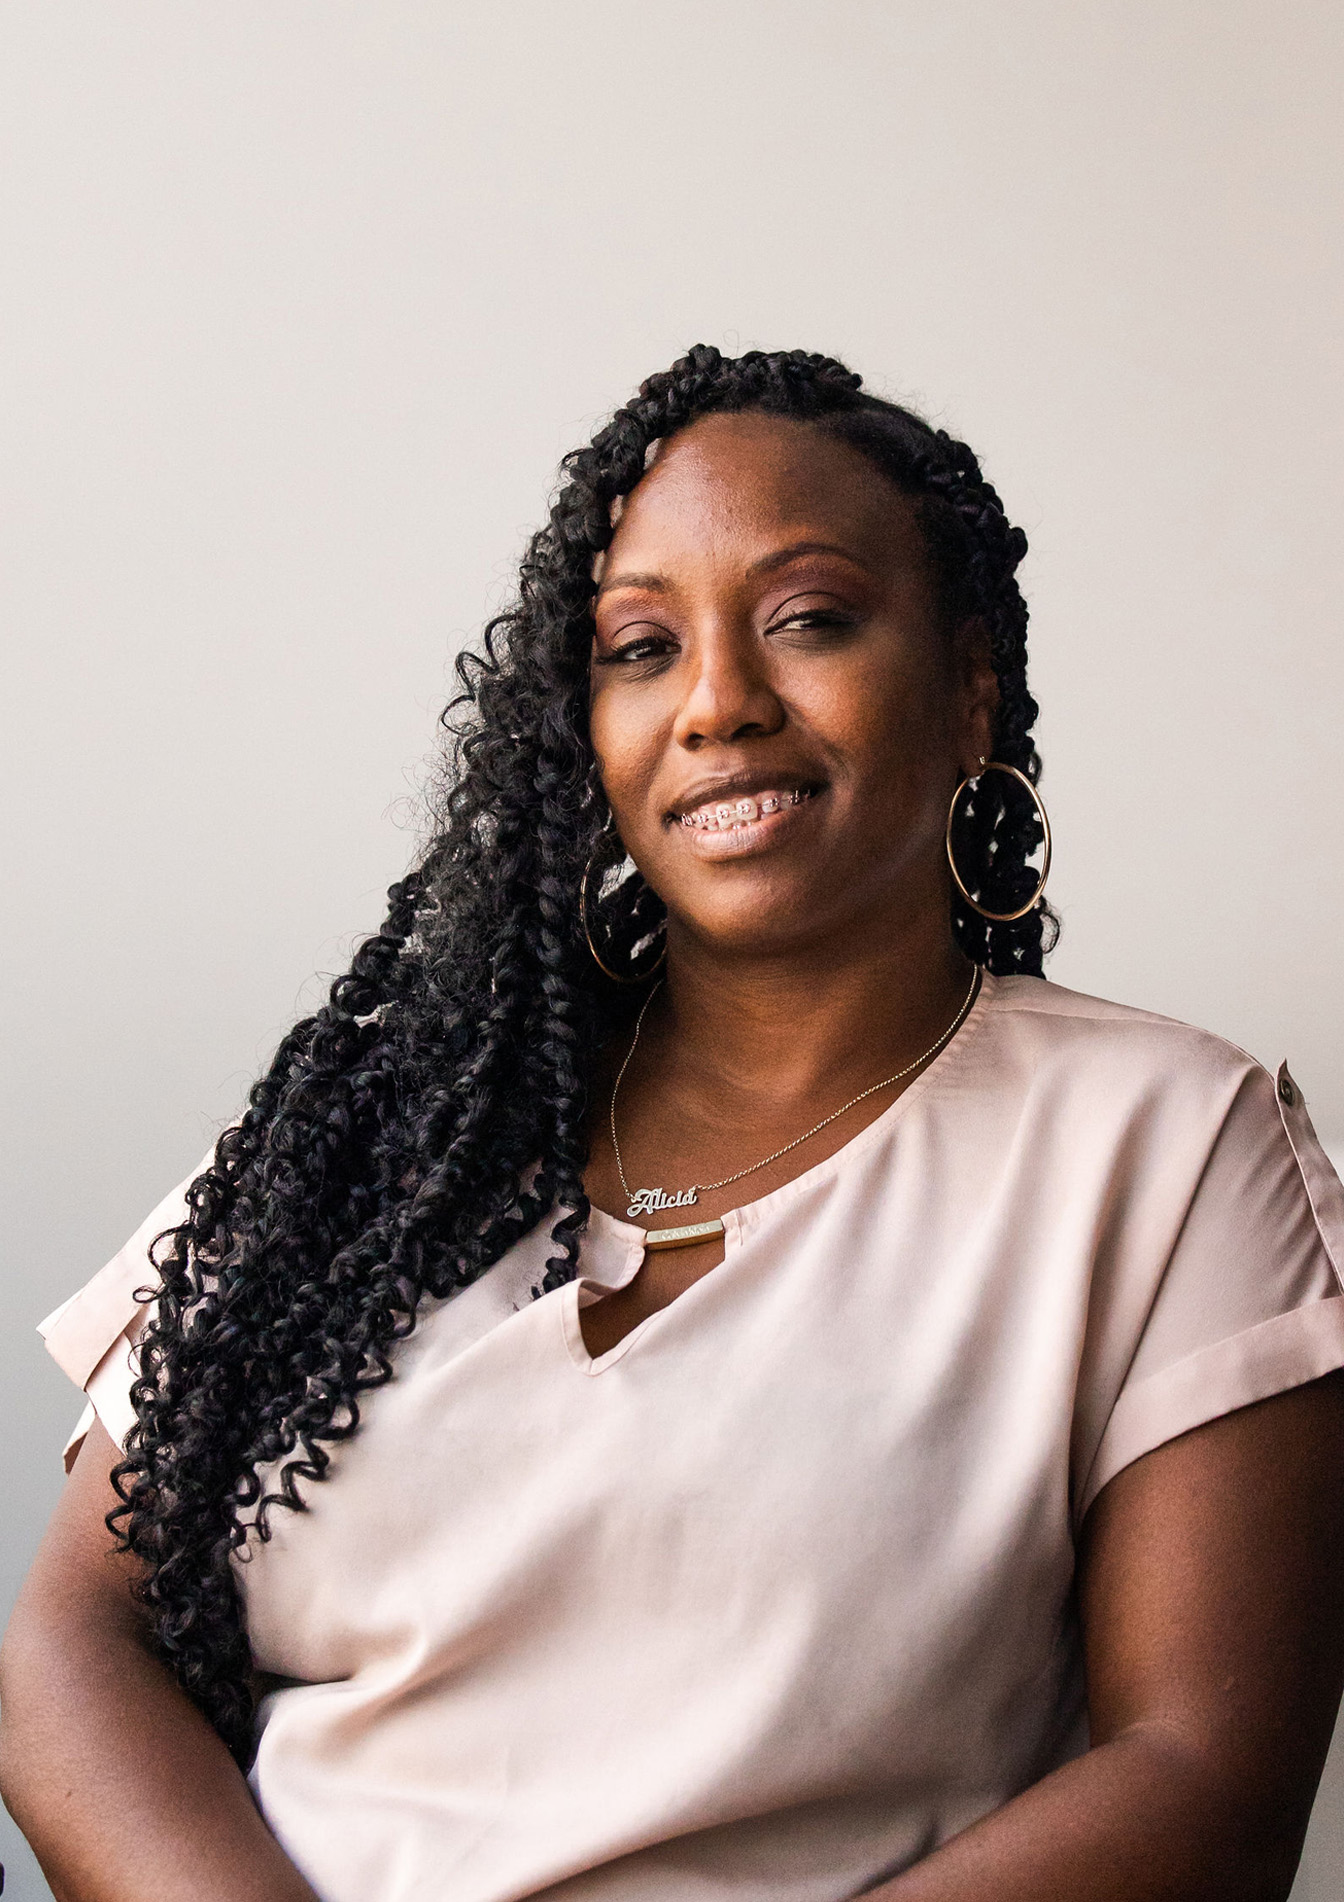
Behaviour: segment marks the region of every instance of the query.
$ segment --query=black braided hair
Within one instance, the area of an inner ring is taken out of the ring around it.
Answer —
[[[397,1350],[423,1307],[469,1285],[551,1211],[553,1248],[539,1293],[573,1278],[589,1206],[583,1190],[587,1093],[597,1055],[639,998],[605,979],[589,956],[577,905],[581,876],[608,819],[589,738],[587,712],[594,560],[612,538],[613,504],[641,480],[650,448],[709,412],[754,410],[808,421],[851,444],[916,501],[947,620],[978,617],[988,632],[1000,689],[995,756],[1038,777],[1025,668],[1026,609],[1013,575],[1026,547],[968,449],[904,409],[868,395],[841,362],[802,352],[751,352],[735,360],[699,345],[667,371],[651,377],[586,447],[569,454],[549,519],[525,551],[515,605],[488,624],[480,651],[458,659],[460,691],[443,717],[451,735],[433,839],[416,870],[391,890],[387,918],[332,987],[326,1006],[293,1028],[189,1192],[186,1222],[159,1238],[154,1254],[162,1285],[142,1346],[134,1428],[114,1479],[122,1502],[108,1522],[142,1563],[141,1592],[162,1657],[242,1762],[251,1748],[250,1656],[230,1562],[250,1536],[265,1539],[274,1508],[303,1509],[303,1488],[327,1477],[334,1447],[358,1431],[363,1395],[393,1377]],[[991,910],[1011,910],[1035,885],[1027,860],[1040,841],[1034,813],[993,793],[993,774],[966,804],[956,841],[962,876]],[[1012,925],[991,925],[958,901],[951,922],[965,953],[994,971],[1038,973],[1055,924],[1043,906]],[[593,897],[616,958],[657,929],[662,906],[638,875]]]

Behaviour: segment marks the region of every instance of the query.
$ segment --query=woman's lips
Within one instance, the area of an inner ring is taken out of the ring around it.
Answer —
[[[805,818],[804,808],[813,800],[816,788],[798,788],[767,791],[704,804],[679,817],[679,823],[695,856],[714,861],[746,856],[789,835]]]

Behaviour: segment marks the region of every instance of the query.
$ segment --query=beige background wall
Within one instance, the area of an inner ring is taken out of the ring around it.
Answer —
[[[4,1419],[8,1513],[1,1586],[6,1604],[52,1498],[72,1398],[34,1347],[31,1322],[91,1272],[206,1145],[320,970],[335,970],[413,850],[415,787],[453,650],[500,596],[559,456],[640,378],[695,340],[830,349],[971,439],[1033,542],[1027,573],[1064,936],[1056,978],[1201,1022],[1298,1071],[1324,1136],[1344,1143],[1339,737],[1344,690],[1340,327],[1344,14],[1332,0],[866,0],[520,4],[8,0],[0,9],[6,621]],[[1324,1902],[1344,1889],[1344,1768],[1322,1799],[1298,1896]],[[21,1849],[5,1849],[18,1902],[46,1895]]]

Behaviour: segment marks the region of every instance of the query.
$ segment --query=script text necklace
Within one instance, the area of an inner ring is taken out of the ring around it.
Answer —
[[[977,965],[968,992],[953,1020],[931,1047],[899,1071],[866,1088],[801,1135],[755,1163],[715,1182],[698,1184],[671,1194],[661,1187],[632,1190],[624,1172],[616,1125],[616,1105],[619,1088],[636,1049],[644,1017],[660,986],[655,986],[639,1013],[631,1045],[617,1075],[611,1097],[610,1130],[620,1184],[630,1201],[626,1213],[631,1220],[665,1210],[696,1205],[700,1193],[719,1190],[761,1169],[801,1145],[865,1099],[903,1079],[936,1055],[958,1030],[976,998],[982,975]],[[716,1218],[708,1222],[648,1230],[644,1247],[654,1250],[687,1246],[724,1234],[723,1220]]]

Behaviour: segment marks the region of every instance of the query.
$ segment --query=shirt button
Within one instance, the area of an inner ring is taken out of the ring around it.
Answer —
[[[1280,1078],[1278,1084],[1278,1094],[1285,1105],[1291,1107],[1295,1100],[1295,1093],[1293,1085],[1288,1075],[1284,1074]]]

